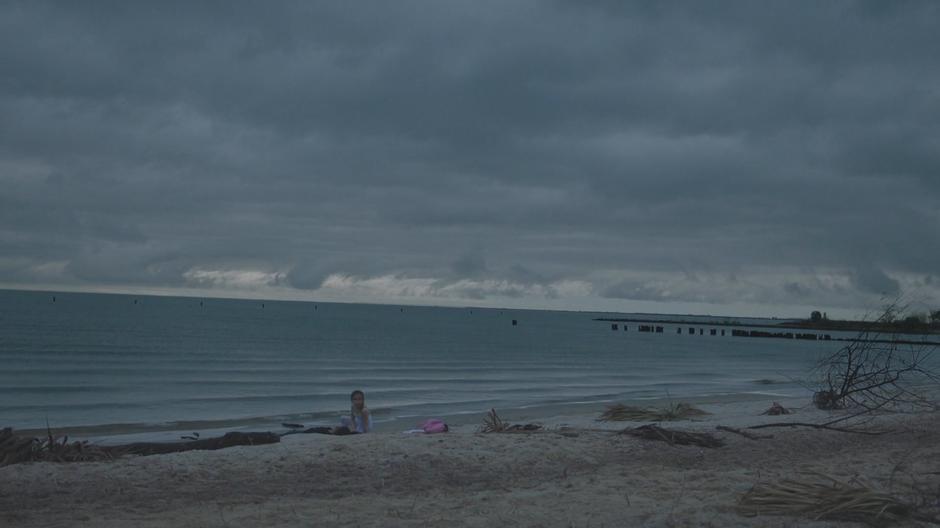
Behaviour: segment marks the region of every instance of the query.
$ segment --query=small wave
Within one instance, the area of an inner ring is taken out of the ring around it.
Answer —
[[[786,383],[785,381],[779,380],[768,379],[764,378],[765,379],[759,379],[752,381],[752,383],[760,385],[766,385],[779,384]]]
[[[111,385],[107,386],[99,385],[46,385],[44,386],[4,386],[0,387],[0,395],[56,394],[79,393],[83,394],[94,393],[123,392],[128,387],[117,385]]]

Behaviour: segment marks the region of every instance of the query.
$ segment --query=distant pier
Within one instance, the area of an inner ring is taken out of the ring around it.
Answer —
[[[767,338],[812,341],[855,341],[855,337],[834,337],[830,334],[802,331],[791,331],[771,329],[765,326],[716,322],[708,323],[695,323],[688,321],[655,321],[600,318],[594,320],[610,322],[611,331],[619,331],[621,324],[624,332],[629,330],[628,322],[640,323],[636,326],[636,332],[664,334],[667,327],[656,323],[666,323],[670,325],[675,325],[675,333],[679,335],[700,336],[727,336],[726,328],[714,328],[718,326],[731,326],[730,337]],[[904,339],[865,339],[869,342],[881,343],[923,345],[935,346],[940,345],[940,341]]]

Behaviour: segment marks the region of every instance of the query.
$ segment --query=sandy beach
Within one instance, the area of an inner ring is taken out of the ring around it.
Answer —
[[[0,525],[11,527],[93,527],[380,526],[560,526],[564,527],[665,526],[851,526],[858,524],[783,515],[744,516],[737,507],[740,498],[756,484],[808,478],[807,472],[818,472],[843,481],[859,477],[872,487],[912,501],[926,499],[911,495],[911,484],[933,491],[933,508],[937,506],[940,477],[940,414],[883,417],[867,426],[892,430],[887,434],[872,436],[806,428],[771,428],[751,431],[774,437],[755,440],[715,429],[716,424],[737,427],[773,422],[822,422],[828,415],[805,407],[791,416],[760,416],[770,402],[701,406],[713,414],[694,421],[662,423],[666,428],[711,433],[725,442],[724,447],[677,446],[615,433],[642,423],[594,421],[598,414],[555,418],[538,433],[481,434],[468,424],[445,434],[430,435],[389,432],[341,437],[315,434],[288,435],[277,444],[80,463],[27,463],[0,468]]]

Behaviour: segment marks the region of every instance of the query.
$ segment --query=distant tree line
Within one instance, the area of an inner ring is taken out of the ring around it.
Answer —
[[[875,321],[870,321],[865,324],[873,326],[872,330],[903,333],[908,332],[933,332],[940,331],[940,310],[934,310],[919,312],[906,312],[900,309],[895,309],[893,304]],[[854,325],[862,321],[831,321],[825,312],[813,310],[807,322],[811,324],[827,325],[829,327],[836,327],[840,325]]]

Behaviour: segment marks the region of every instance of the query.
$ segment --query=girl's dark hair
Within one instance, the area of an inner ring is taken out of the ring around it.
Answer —
[[[365,397],[364,392],[360,390],[355,390],[351,393],[350,397],[351,401],[357,394]]]

